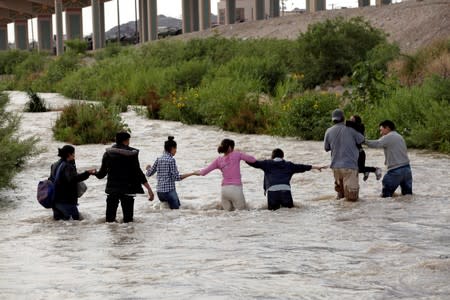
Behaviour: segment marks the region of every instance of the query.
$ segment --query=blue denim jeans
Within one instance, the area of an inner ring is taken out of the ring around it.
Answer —
[[[383,178],[382,183],[383,186],[382,191],[382,197],[392,197],[396,189],[400,186],[402,195],[412,194],[412,174],[411,170],[410,165],[406,165],[398,168],[393,169],[388,171]]]
[[[74,220],[79,220],[80,216],[79,217],[79,212],[77,206],[78,205],[70,204],[56,203],[53,208],[53,216],[55,220],[70,220],[71,217]]]
[[[180,205],[180,203],[176,190],[172,190],[174,191],[166,192],[157,192],[158,197],[161,202],[168,202],[169,205],[171,209],[179,209]]]

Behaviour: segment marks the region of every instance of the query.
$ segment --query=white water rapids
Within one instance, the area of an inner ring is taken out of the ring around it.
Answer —
[[[414,180],[412,197],[380,198],[381,184],[372,174],[365,183],[360,176],[361,200],[355,204],[335,199],[332,171],[328,170],[295,174],[292,181],[293,197],[297,208],[268,211],[262,188],[263,172],[241,163],[244,191],[250,210],[229,213],[219,209],[221,175],[218,170],[204,177],[190,177],[176,184],[182,207],[177,211],[161,208],[157,199],[150,203],[143,194],[135,198],[135,223],[105,223],[105,181],[92,177],[86,181],[89,189],[78,202],[83,221],[53,221],[51,210],[46,210],[37,203],[35,194],[38,181],[48,176],[50,164],[57,160],[57,148],[65,144],[53,139],[51,129],[58,115],[56,111],[41,113],[22,113],[27,98],[24,92],[10,92],[10,103],[6,109],[22,114],[21,137],[39,136],[42,153],[28,161],[24,170],[14,178],[17,189],[0,191],[0,299],[450,299],[450,157],[443,155],[413,150],[409,151]],[[167,135],[174,135],[178,145],[176,160],[181,173],[200,169],[218,156],[216,149],[221,140],[226,137],[236,140],[236,148],[262,159],[269,158],[272,148],[281,147],[287,159],[298,163],[322,165],[329,164],[329,153],[324,152],[323,143],[260,135],[242,135],[204,126],[189,126],[176,122],[149,120],[131,111],[121,115],[131,129],[131,146],[140,149],[140,162],[143,169],[161,155]],[[78,171],[99,167],[106,145],[75,146]],[[367,166],[382,166],[384,161],[383,151],[367,149]],[[61,107],[70,101],[56,94],[40,94],[53,108]],[[156,193],[156,178],[150,177],[149,182]],[[119,207],[118,220],[123,218]]]

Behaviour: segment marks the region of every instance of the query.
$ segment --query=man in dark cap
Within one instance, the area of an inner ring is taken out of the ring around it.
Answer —
[[[127,132],[120,132],[116,134],[116,143],[111,147],[107,149],[103,156],[101,169],[95,174],[97,178],[101,179],[108,175],[105,192],[107,193],[106,222],[115,222],[117,210],[120,201],[123,214],[123,222],[133,222],[134,198],[137,193],[145,193],[141,185],[144,185],[148,191],[150,202],[154,197],[152,190],[144,174],[141,169],[138,157],[139,151],[129,146],[130,140],[130,134]]]
[[[364,136],[352,128],[345,125],[345,121],[344,112],[339,109],[335,109],[332,113],[333,126],[327,129],[324,139],[324,148],[326,152],[331,151],[331,163],[330,167],[333,171],[335,182],[335,191],[336,189],[338,199],[345,197],[347,201],[357,201],[359,196],[358,166],[359,148],[356,146],[364,142]]]

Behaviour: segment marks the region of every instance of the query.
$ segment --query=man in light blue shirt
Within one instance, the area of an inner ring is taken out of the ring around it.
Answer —
[[[364,136],[352,128],[345,125],[344,111],[337,109],[332,112],[332,120],[335,125],[327,129],[324,139],[324,148],[326,152],[331,151],[331,163],[330,167],[333,171],[335,182],[335,191],[336,189],[338,199],[345,197],[347,201],[357,201],[359,196],[358,165],[359,148],[356,146],[364,141]]]

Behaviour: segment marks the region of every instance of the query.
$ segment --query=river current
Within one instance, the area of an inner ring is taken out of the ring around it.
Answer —
[[[57,111],[42,113],[22,113],[27,94],[20,92],[10,92],[10,103],[7,110],[22,114],[20,136],[25,137],[36,135],[40,137],[41,153],[28,161],[24,170],[14,178],[15,189],[0,191],[0,299],[450,299],[450,157],[443,155],[409,149],[413,176],[413,197],[380,198],[381,184],[372,173],[365,183],[360,175],[360,201],[355,204],[335,199],[332,170],[314,171],[294,175],[291,185],[296,208],[268,211],[262,188],[263,173],[242,163],[241,167],[248,210],[229,212],[220,210],[220,174],[217,170],[204,177],[190,177],[176,184],[182,206],[180,210],[172,211],[162,206],[157,198],[150,203],[144,195],[137,195],[135,203],[135,223],[121,223],[122,213],[118,210],[118,223],[105,224],[105,180],[87,179],[88,191],[79,201],[82,221],[53,221],[51,210],[46,210],[36,202],[37,181],[48,177],[50,164],[57,160],[57,148],[65,144],[53,139],[51,129],[58,115]],[[121,115],[132,131],[131,146],[140,149],[140,162],[143,169],[162,154],[163,145],[168,135],[173,135],[178,143],[177,164],[181,173],[200,169],[217,157],[217,146],[224,137],[235,139],[237,149],[263,159],[269,158],[272,149],[278,147],[284,150],[286,159],[299,163],[321,165],[329,165],[329,153],[324,152],[323,143],[260,135],[248,135],[226,132],[213,127],[184,125],[180,123],[146,119],[132,110]],[[99,167],[106,145],[76,145],[76,162],[79,171]],[[384,162],[383,150],[367,149],[367,165],[382,166]],[[59,108],[71,101],[57,94],[40,94],[52,108]],[[148,181],[156,193],[156,178],[151,177]]]

